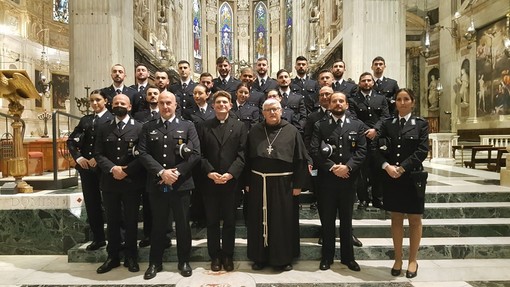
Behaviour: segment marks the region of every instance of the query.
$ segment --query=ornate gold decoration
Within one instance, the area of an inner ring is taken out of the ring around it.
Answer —
[[[10,116],[11,115],[15,118],[11,125],[13,129],[13,138],[14,158],[8,160],[9,174],[15,178],[16,188],[16,192],[25,193],[33,192],[33,188],[21,179],[27,172],[27,160],[24,156],[23,147],[23,138],[21,132],[23,125],[20,119],[25,107],[20,103],[20,99],[41,99],[35,87],[29,78],[28,74],[23,70],[0,70],[0,95],[4,98],[8,99],[9,103],[8,107]]]

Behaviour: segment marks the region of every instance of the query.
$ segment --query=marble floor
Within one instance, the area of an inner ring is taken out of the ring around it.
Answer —
[[[137,273],[129,273],[125,267],[119,267],[105,274],[97,274],[95,270],[101,263],[68,263],[68,256],[60,255],[1,255],[0,260],[0,286],[96,286],[107,285],[130,286],[146,285],[191,287],[196,286],[245,286],[261,286],[265,287],[280,286],[385,286],[447,287],[510,286],[510,259],[510,255],[503,259],[449,259],[439,260],[427,258],[419,258],[418,277],[409,280],[405,276],[393,277],[389,273],[393,260],[357,260],[363,270],[359,272],[352,272],[336,260],[331,269],[326,271],[318,270],[318,261],[308,260],[297,261],[294,265],[294,270],[282,273],[269,268],[262,271],[251,271],[250,262],[244,261],[236,262],[234,272],[210,272],[208,262],[192,262],[193,276],[186,278],[180,276],[175,262],[165,262],[163,269],[154,279],[147,281],[143,279],[143,273],[147,267],[147,262],[140,262],[141,271]],[[434,165],[426,162],[425,166],[431,173],[429,177],[430,186],[426,189],[429,196],[446,191],[453,193],[478,193],[485,190],[496,194],[500,192],[509,192],[510,188],[499,186],[499,173],[468,169],[455,166]],[[510,237],[488,238],[476,238],[476,240],[485,240],[491,244],[510,244]],[[429,241],[450,241],[454,244],[455,238],[424,238],[423,244],[430,244]],[[374,238],[372,243],[367,239],[364,244],[379,244],[377,240],[391,240]],[[507,206],[507,204],[494,202],[494,205]],[[500,218],[507,225],[509,218]],[[473,205],[487,205],[487,203],[473,203]],[[432,203],[427,207],[434,208]],[[444,220],[441,224],[448,224]]]

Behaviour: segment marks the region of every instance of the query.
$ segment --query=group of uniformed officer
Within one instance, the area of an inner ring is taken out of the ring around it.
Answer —
[[[177,231],[178,267],[183,277],[193,274],[190,264],[191,241],[190,218],[197,222],[203,215],[202,198],[192,200],[191,193],[200,182],[193,182],[193,168],[200,159],[200,147],[195,125],[214,117],[210,101],[214,92],[224,90],[231,94],[233,107],[230,114],[244,123],[247,129],[262,119],[259,109],[266,98],[277,92],[283,109],[291,114],[288,119],[303,134],[309,152],[321,147],[313,144],[314,130],[331,120],[329,96],[335,92],[342,92],[345,104],[340,104],[347,119],[344,124],[361,120],[362,124],[341,137],[342,143],[335,144],[337,150],[345,148],[352,152],[354,148],[366,146],[365,140],[374,140],[381,121],[390,116],[390,110],[394,103],[394,93],[398,88],[397,82],[382,75],[385,67],[384,58],[378,57],[371,62],[374,74],[364,73],[360,76],[359,87],[350,80],[344,80],[345,62],[336,59],[331,69],[321,71],[317,82],[308,76],[308,60],[301,56],[296,59],[296,77],[291,80],[289,71],[279,70],[276,80],[268,76],[269,63],[266,58],[258,59],[254,69],[243,68],[240,81],[231,76],[231,65],[226,57],[219,57],[216,62],[219,76],[213,80],[211,73],[203,73],[198,84],[191,79],[190,63],[183,60],[178,63],[180,81],[171,85],[166,71],[156,71],[155,86],[149,85],[149,71],[142,63],[135,67],[136,84],[130,87],[124,86],[125,68],[118,63],[111,68],[112,85],[90,95],[90,102],[95,114],[83,117],[69,138],[68,145],[80,173],[89,222],[93,236],[92,241],[86,250],[95,250],[106,245],[101,210],[101,191],[108,222],[108,260],[96,270],[102,274],[120,265],[119,251],[125,249],[124,265],[132,272],[139,271],[136,252],[136,225],[140,200],[144,207],[144,237],[139,244],[140,247],[151,246],[149,267],[144,276],[148,280],[162,270],[163,250],[170,245],[166,235],[174,220]],[[377,175],[368,175],[369,165],[358,160],[360,175],[349,179],[350,188],[357,189],[361,207],[366,207],[370,202],[377,207],[383,206],[379,193],[374,193]],[[361,246],[361,242],[344,227],[341,232],[342,242]],[[329,225],[324,235],[326,252],[330,252],[331,231]],[[333,259],[324,257],[325,263],[321,262],[321,269],[328,269]],[[360,269],[352,264],[350,255],[345,263],[353,270]],[[353,194],[348,201],[351,208],[356,198]],[[373,198],[368,193],[368,184],[372,184]],[[314,169],[320,168],[320,163],[315,162]],[[345,215],[352,218],[352,210]],[[320,160],[317,153],[313,160]],[[329,136],[323,139],[327,145]],[[341,210],[349,207],[342,205]],[[169,217],[170,209],[173,217]]]

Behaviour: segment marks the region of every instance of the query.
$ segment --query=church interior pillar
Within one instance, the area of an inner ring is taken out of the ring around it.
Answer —
[[[85,86],[89,86],[92,90],[104,87],[111,84],[110,69],[112,65],[119,63],[125,67],[127,76],[125,83],[129,85],[134,83],[134,51],[133,28],[133,0],[90,0],[86,1],[69,1],[71,14],[70,21],[70,82],[71,112],[76,113],[76,107],[74,98],[86,96]]]

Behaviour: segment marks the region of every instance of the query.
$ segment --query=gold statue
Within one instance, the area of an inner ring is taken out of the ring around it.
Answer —
[[[13,129],[13,140],[14,158],[8,160],[8,173],[15,178],[16,190],[18,192],[24,193],[33,192],[33,188],[21,179],[27,172],[27,160],[24,156],[23,147],[23,138],[21,134],[21,129],[23,125],[20,119],[25,107],[20,103],[19,99],[41,99],[33,84],[30,80],[28,74],[23,70],[0,70],[0,96],[9,100],[9,114],[14,117],[14,121],[11,125]]]

